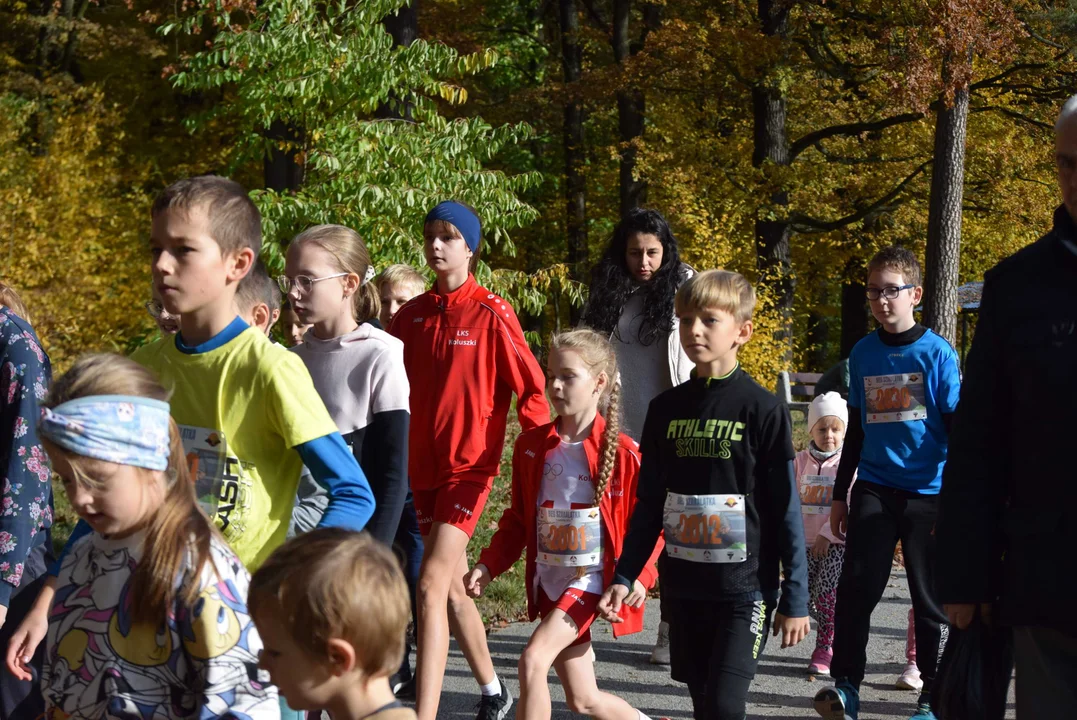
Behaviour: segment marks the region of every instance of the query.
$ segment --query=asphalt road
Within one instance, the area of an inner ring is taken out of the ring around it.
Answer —
[[[691,720],[691,705],[686,686],[669,679],[668,668],[647,663],[659,619],[658,601],[649,601],[644,632],[615,641],[603,620],[593,624],[593,646],[597,655],[596,671],[601,689],[618,694],[652,718],[667,717],[673,720]],[[872,619],[872,635],[869,643],[867,674],[862,689],[862,720],[907,720],[914,710],[917,693],[895,690],[893,684],[904,664],[907,615],[910,602],[904,571],[896,570]],[[814,632],[799,646],[785,651],[770,638],[749,696],[748,718],[817,718],[811,707],[811,696],[828,681],[824,678],[813,680],[805,672],[814,644]],[[460,652],[452,644],[438,717],[448,720],[474,719],[479,690]],[[520,622],[489,633],[489,644],[497,672],[508,684],[514,695],[518,695],[517,662],[534,625]],[[568,711],[557,677],[551,672],[554,719],[578,717]]]

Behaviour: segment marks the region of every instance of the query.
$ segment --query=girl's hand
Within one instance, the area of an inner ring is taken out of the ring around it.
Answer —
[[[464,576],[463,582],[467,594],[474,599],[480,597],[483,591],[492,580],[489,570],[485,565],[480,563],[468,574]]]
[[[47,634],[48,626],[48,617],[55,594],[57,578],[49,575],[39,592],[31,609],[9,639],[5,661],[8,671],[17,679],[24,681],[33,681],[30,664],[38,647]]]
[[[810,632],[810,622],[808,617],[796,618],[787,617],[779,613],[775,613],[773,624],[773,636],[782,635],[782,649],[795,646],[805,638]]]
[[[625,604],[633,608],[638,608],[642,606],[646,598],[647,590],[638,579],[633,583],[633,589],[624,600],[624,604]]]
[[[840,540],[845,541],[847,531],[848,507],[846,502],[834,500],[832,504],[830,515],[830,525],[833,535]]]
[[[8,644],[6,658],[6,666],[8,670],[16,679],[24,681],[34,681],[30,664],[37,648],[47,634],[48,626],[47,615],[32,612],[25,617],[23,621],[11,636]]]
[[[621,583],[612,583],[605,591],[597,606],[597,611],[603,618],[612,623],[620,623],[624,621],[619,615],[622,605],[629,593],[629,589]]]
[[[820,558],[825,557],[831,544],[829,539],[819,533],[816,538],[811,549],[809,551],[813,557]]]

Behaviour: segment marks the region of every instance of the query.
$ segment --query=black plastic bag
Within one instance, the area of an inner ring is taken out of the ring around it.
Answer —
[[[931,695],[931,706],[939,720],[1004,720],[1007,698],[1014,662],[1012,629],[984,623],[978,610],[966,631],[951,627]]]

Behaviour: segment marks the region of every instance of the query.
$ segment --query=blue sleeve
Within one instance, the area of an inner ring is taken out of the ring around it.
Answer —
[[[84,521],[80,519],[77,523],[59,555],[55,561],[48,569],[48,576],[57,577],[63,561],[69,551],[78,540],[92,532],[92,528]]]
[[[315,481],[326,489],[329,497],[328,506],[317,527],[341,527],[357,531],[363,530],[373,514],[375,507],[375,500],[369,483],[353,454],[337,431],[295,447]]]
[[[51,468],[37,431],[41,402],[47,391],[51,372],[48,359],[32,333],[25,330],[6,312],[0,315],[0,411],[0,469],[3,474],[0,492],[0,606],[7,607],[11,596],[21,583],[25,564],[32,549],[48,541],[52,515]]]
[[[937,406],[941,414],[953,414],[956,410],[960,393],[960,372],[957,354],[947,346],[946,351],[941,356],[938,376],[937,399]]]

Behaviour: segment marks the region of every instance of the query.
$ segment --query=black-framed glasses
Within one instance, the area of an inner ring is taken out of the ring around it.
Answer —
[[[303,275],[299,275],[294,278],[290,278],[285,275],[281,275],[277,277],[278,286],[283,294],[288,295],[291,291],[293,287],[298,290],[300,295],[308,295],[312,290],[314,284],[321,281],[345,276],[350,273],[344,272],[317,278],[313,278]]]
[[[890,300],[897,298],[901,291],[908,289],[915,288],[915,284],[906,284],[901,286],[889,286],[882,288],[875,288],[869,287],[866,291],[866,295],[868,299],[873,301],[877,300],[881,297]]]

